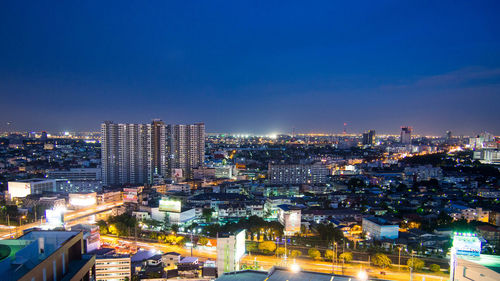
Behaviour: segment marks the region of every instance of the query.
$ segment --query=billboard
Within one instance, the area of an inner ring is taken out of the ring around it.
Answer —
[[[162,198],[159,202],[159,209],[160,211],[169,212],[177,212],[177,213],[181,212],[181,201],[177,200],[170,199],[166,198]]]
[[[62,210],[58,209],[52,210],[54,209],[47,209],[45,212],[46,221],[48,225],[55,227],[64,225],[63,224],[63,214]]]
[[[136,188],[124,188],[123,191],[123,200],[124,202],[133,203],[137,203],[138,201],[138,189]]]
[[[475,234],[471,233],[455,233],[453,240],[453,248],[457,255],[476,256],[480,256],[481,248],[481,242]]]
[[[93,193],[73,193],[69,194],[69,204],[74,207],[79,208],[91,207],[97,204],[97,195],[94,191]]]

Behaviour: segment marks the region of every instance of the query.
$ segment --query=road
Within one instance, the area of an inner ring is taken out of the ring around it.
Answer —
[[[91,217],[94,215],[106,212],[110,212],[112,208],[117,207],[123,205],[123,201],[115,201],[77,210],[70,210],[64,214],[64,220],[67,226],[74,225],[78,223],[87,222],[89,217]],[[40,227],[44,220],[34,222],[25,224],[19,227],[14,226],[10,226],[0,225],[0,240],[7,239],[14,237],[17,232],[18,234],[27,229],[35,227]]]
[[[240,263],[252,265],[256,262],[261,266],[263,270],[267,270],[276,265],[281,266],[290,265],[294,263],[298,264],[303,270],[331,273],[333,268],[336,274],[342,274],[356,276],[360,270],[364,270],[369,271],[370,278],[378,278],[390,280],[405,281],[410,280],[410,273],[403,267],[401,271],[397,271],[397,265],[395,270],[383,270],[385,275],[380,274],[381,270],[380,268],[368,266],[367,262],[354,262],[349,264],[345,264],[343,268],[341,264],[334,267],[331,262],[316,261],[306,258],[299,258],[295,260],[289,259],[286,265],[282,258],[278,258],[274,256],[254,255],[245,255]],[[137,241],[137,247],[149,250],[157,250],[163,252],[177,252],[184,256],[191,256],[191,248],[184,248],[176,246],[153,242],[147,242]],[[216,260],[216,252],[212,249],[203,249],[201,247],[193,250],[193,256],[199,257],[201,261],[212,260]],[[443,274],[437,275],[416,273],[412,275],[414,281],[438,281],[447,280],[447,276]],[[133,245],[134,239],[126,239],[102,235],[100,241],[116,245]]]

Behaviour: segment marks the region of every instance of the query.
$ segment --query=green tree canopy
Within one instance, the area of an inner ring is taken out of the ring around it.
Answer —
[[[276,249],[276,245],[274,241],[266,241],[259,243],[258,249],[263,252],[266,253],[271,253],[275,251]]]
[[[308,254],[312,259],[319,260],[321,259],[321,255],[320,251],[314,248],[312,248],[308,250]]]
[[[339,259],[342,260],[347,263],[347,262],[351,262],[353,259],[353,254],[350,252],[345,252],[339,255]]]
[[[414,271],[418,271],[422,269],[425,265],[424,261],[420,259],[416,258],[410,258],[412,259],[408,259],[407,263],[408,267],[413,269]]]
[[[430,266],[429,264],[429,269],[433,272],[440,272],[441,270],[440,266],[436,264],[431,264]]]
[[[372,258],[372,262],[373,264],[382,268],[385,268],[390,266],[392,262],[391,261],[388,257],[387,255],[380,253],[376,253]]]

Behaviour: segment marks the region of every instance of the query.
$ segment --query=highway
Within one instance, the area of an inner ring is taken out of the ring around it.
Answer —
[[[80,223],[88,222],[88,218],[101,213],[110,212],[112,208],[117,207],[123,205],[123,201],[114,201],[86,208],[75,210],[68,210],[64,215],[64,221],[66,224],[66,226],[71,226]],[[14,237],[16,233],[18,234],[27,229],[35,227],[40,227],[46,220],[40,220],[35,222],[25,224],[19,227],[13,226],[0,225],[0,240],[12,238]]]

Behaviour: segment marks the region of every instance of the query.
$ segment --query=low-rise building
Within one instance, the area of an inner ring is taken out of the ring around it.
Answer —
[[[300,232],[301,228],[301,209],[295,206],[283,204],[278,206],[278,220],[284,227],[283,231],[284,231],[285,236],[291,236],[295,234]]]
[[[8,191],[11,200],[14,198],[23,198],[31,194],[42,194],[48,192],[56,192],[56,181],[48,179],[27,179],[29,180],[9,181],[8,184]]]
[[[122,281],[131,280],[131,259],[130,255],[122,254],[118,254],[114,252],[114,249],[105,248],[88,253],[95,256],[95,281]]]
[[[394,239],[398,238],[399,234],[399,226],[397,225],[391,224],[387,221],[381,218],[375,217],[362,218],[362,227],[363,231],[367,236],[368,239],[380,240],[385,238],[390,239]]]

